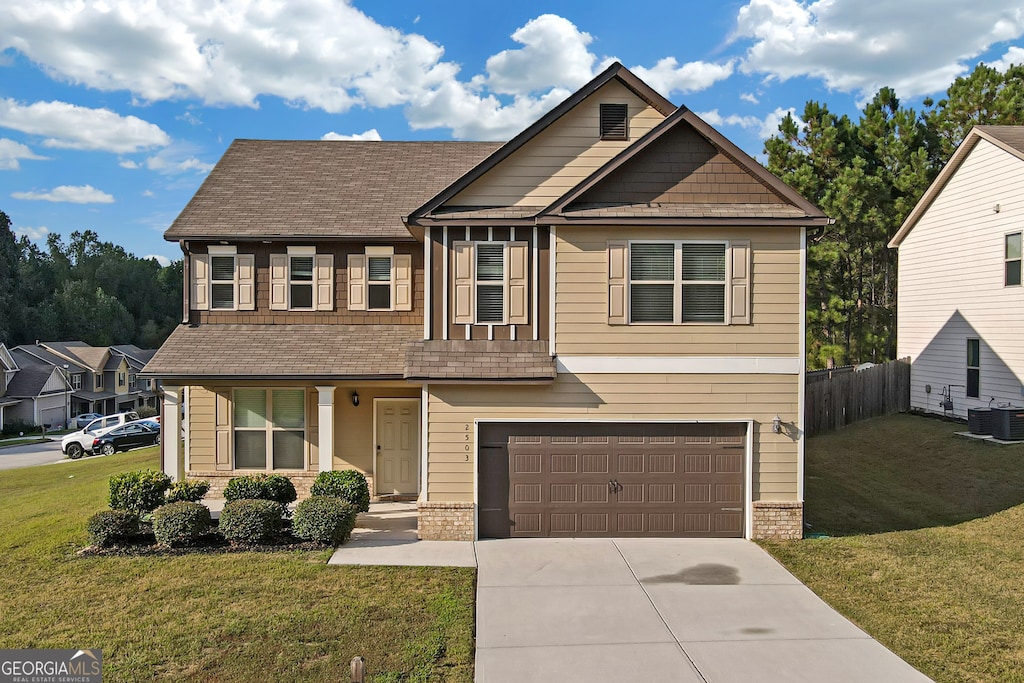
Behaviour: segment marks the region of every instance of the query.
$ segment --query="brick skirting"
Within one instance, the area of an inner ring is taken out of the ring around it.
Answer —
[[[794,501],[783,502],[763,501],[754,501],[753,506],[753,539],[794,540],[803,538],[803,503]]]
[[[470,502],[418,502],[418,535],[421,540],[473,541],[475,533],[474,526],[474,516],[475,504]]]

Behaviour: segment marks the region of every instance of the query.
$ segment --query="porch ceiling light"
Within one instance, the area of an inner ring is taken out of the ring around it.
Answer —
[[[352,402],[353,406],[358,407],[360,402],[360,398],[359,395],[357,391],[353,391],[351,397]]]

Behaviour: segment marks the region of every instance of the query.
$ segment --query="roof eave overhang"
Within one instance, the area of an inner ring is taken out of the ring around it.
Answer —
[[[537,222],[546,225],[568,225],[572,224],[593,225],[623,225],[670,226],[741,227],[802,227],[823,226],[833,224],[835,220],[825,217],[763,218],[741,217],[587,217],[547,216]]]
[[[420,384],[443,384],[450,385],[454,384],[467,385],[475,385],[494,384],[507,385],[511,384],[518,385],[549,385],[553,383],[556,378],[448,378],[426,377],[407,377],[406,380],[411,383]]]
[[[332,242],[351,242],[384,241],[412,242],[417,240],[413,235],[369,235],[365,234],[357,235],[319,235],[291,233],[287,234],[272,234],[255,236],[251,235],[205,235],[201,234],[189,235],[165,235],[165,240],[172,242],[188,241],[205,242],[226,242],[283,243],[294,244],[303,241]]]
[[[309,374],[211,374],[146,372],[136,375],[141,379],[149,379],[172,383],[186,384],[204,382],[230,382],[237,383],[241,381],[249,382],[254,381],[297,381],[302,382],[325,381],[345,381],[404,380],[403,373],[385,374],[347,374],[343,373]]]

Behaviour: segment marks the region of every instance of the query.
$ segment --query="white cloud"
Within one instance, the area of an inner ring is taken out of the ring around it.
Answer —
[[[111,203],[115,201],[113,196],[97,189],[90,185],[76,186],[62,185],[49,191],[39,192],[34,191],[26,192],[15,192],[11,194],[12,198],[23,200],[75,203],[79,204],[100,203]]]
[[[346,135],[337,133],[333,131],[324,134],[320,139],[323,140],[344,140],[367,141],[381,141],[382,137],[375,127],[362,133]]]
[[[169,136],[157,126],[134,116],[121,116],[107,109],[94,109],[58,101],[41,102],[25,105],[14,100],[5,98],[0,100],[0,127],[10,128],[25,133],[44,137],[43,145],[47,147],[105,151],[117,153],[127,153],[149,148],[165,146],[171,142]]]
[[[1020,37],[1024,32],[1024,16],[1019,0],[989,0],[984,3],[965,3],[961,0],[902,0],[898,2],[868,3],[857,0],[820,0],[810,3],[793,0],[751,0],[739,11],[734,39],[751,39],[741,70],[783,80],[801,76],[821,79],[829,88],[869,96],[882,86],[892,86],[902,98],[944,91],[955,78],[968,70],[968,62],[996,43]]]
[[[1011,45],[1001,59],[991,62],[989,65],[1004,73],[1010,66],[1019,65],[1024,65],[1024,48]]]
[[[422,36],[382,25],[351,5],[351,0],[291,0],[287,2],[234,0],[198,5],[171,0],[80,2],[38,0],[0,4],[0,51],[17,51],[58,79],[104,91],[127,90],[142,102],[191,98],[208,105],[259,107],[260,97],[277,97],[291,105],[341,113],[355,107],[403,107],[412,128],[450,128],[458,138],[507,139],[536,119],[614,59],[589,51],[594,38],[563,17],[544,13],[511,32],[516,47],[498,52],[487,60],[484,72],[459,79],[460,65],[444,59],[444,47]],[[735,64],[679,63],[669,56],[648,69],[637,67],[665,94],[696,91],[729,76]],[[194,124],[188,111],[180,118]]]
[[[686,63],[680,66],[674,57],[667,57],[660,60],[650,69],[638,66],[632,69],[638,76],[656,90],[666,96],[673,92],[689,93],[706,89],[718,81],[726,79],[733,74],[736,62],[730,61],[724,64],[717,64],[699,61]]]
[[[739,98],[742,100],[756,105],[760,103],[759,99],[752,93],[742,93]]]
[[[164,175],[174,175],[192,172],[199,174],[206,174],[213,168],[214,164],[205,162],[196,157],[192,146],[185,144],[178,144],[161,150],[156,154],[147,158],[143,163],[147,169],[159,172]]]
[[[151,190],[147,189],[142,192],[142,196],[149,198],[154,197],[155,193]]]
[[[170,265],[171,261],[168,257],[161,255],[152,254],[141,257],[145,260],[150,259],[155,259],[162,267],[166,267]]]
[[[43,160],[47,158],[36,154],[29,147],[16,141],[4,138],[0,138],[0,170],[18,170],[20,167],[19,160]]]
[[[779,107],[762,119],[751,115],[743,116],[734,114],[726,116],[721,115],[717,109],[696,114],[702,119],[713,127],[736,126],[751,130],[757,130],[760,139],[766,139],[778,133],[778,125],[787,114],[792,114],[800,124],[800,120],[796,116],[794,108],[783,109]]]
[[[32,241],[37,241],[44,240],[51,230],[44,226],[35,227],[21,226],[13,229],[14,235],[21,237],[23,236]]]
[[[486,63],[488,74],[486,79],[478,78],[477,83],[486,83],[492,91],[499,94],[522,95],[532,92],[546,91],[555,86],[573,91],[593,77],[596,56],[586,48],[594,39],[587,33],[579,31],[575,25],[566,19],[552,14],[544,14],[532,20],[511,34],[511,38],[525,47],[517,49],[505,50],[489,57]]]
[[[123,168],[130,169],[136,169],[140,168],[139,164],[133,160],[129,159],[120,159],[119,162],[119,166]]]

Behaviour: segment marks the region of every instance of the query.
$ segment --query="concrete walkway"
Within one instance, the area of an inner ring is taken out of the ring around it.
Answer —
[[[476,681],[490,683],[542,680],[601,682],[642,681],[674,681],[700,683],[732,683],[743,681],[791,683],[920,682],[929,680],[829,607],[755,544],[741,540],[645,539],[516,539],[479,541],[476,545],[478,563]]]
[[[419,541],[416,528],[417,518],[416,503],[401,502],[397,503],[372,503],[369,512],[360,514],[350,540],[335,550],[328,563],[334,565],[442,566],[476,567],[474,542],[436,541]]]

